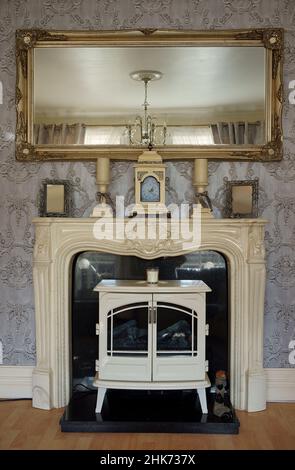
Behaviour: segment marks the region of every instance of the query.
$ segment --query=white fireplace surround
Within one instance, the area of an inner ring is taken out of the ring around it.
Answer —
[[[58,408],[67,405],[70,395],[70,334],[71,312],[71,277],[73,260],[76,254],[85,251],[97,251],[125,255],[133,255],[147,259],[151,259],[163,256],[177,256],[197,249],[183,249],[183,240],[162,239],[158,238],[151,240],[107,239],[97,240],[93,234],[94,218],[35,218],[36,239],[34,250],[34,287],[35,297],[37,364],[33,372],[33,407],[45,409]],[[241,410],[256,411],[266,409],[266,376],[263,367],[263,325],[265,284],[264,229],[266,221],[261,219],[216,219],[207,217],[202,220],[202,231],[201,244],[197,250],[214,250],[224,255],[227,261],[229,274],[230,336],[230,387],[231,399],[234,407]]]

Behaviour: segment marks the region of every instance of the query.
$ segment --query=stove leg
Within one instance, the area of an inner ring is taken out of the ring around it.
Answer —
[[[197,390],[201,406],[202,412],[204,414],[208,414],[207,403],[206,393],[206,389],[204,388],[198,388]]]
[[[95,412],[97,413],[101,413],[101,410],[103,405],[105,394],[107,389],[103,387],[99,387],[97,393],[97,399]]]

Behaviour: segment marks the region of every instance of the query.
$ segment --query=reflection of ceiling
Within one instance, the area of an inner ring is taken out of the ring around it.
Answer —
[[[229,111],[262,109],[264,101],[264,49],[257,47],[203,47],[108,48],[41,48],[35,50],[35,115],[60,116],[88,116],[135,113],[139,111],[143,102],[143,83],[132,80],[129,75],[133,70],[144,69],[160,70],[163,74],[163,79],[150,83],[148,97],[151,111],[183,114],[195,112],[199,108],[208,108],[218,110],[228,109]]]

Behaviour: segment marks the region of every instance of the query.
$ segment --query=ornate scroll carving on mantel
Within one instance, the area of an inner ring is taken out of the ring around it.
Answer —
[[[50,235],[50,230],[49,226],[43,225],[41,226],[36,227],[36,238],[39,242],[35,244],[34,251],[34,255],[35,259],[41,260],[48,260],[50,255],[49,245]]]
[[[33,220],[36,230],[36,237],[34,255],[34,278],[37,348],[37,364],[33,374],[33,406],[46,409],[65,406],[68,402],[70,395],[69,351],[70,337],[70,273],[73,257],[78,253],[85,251],[99,251],[125,255],[133,255],[148,259],[152,259],[161,256],[176,256],[196,250],[196,244],[188,245],[190,240],[182,238],[172,239],[173,225],[169,227],[167,239],[163,239],[158,235],[153,239],[131,240],[123,237],[112,240],[110,236],[100,240],[95,238],[93,229],[96,219],[46,218],[37,218]],[[229,269],[230,297],[230,356],[231,398],[235,408],[256,411],[264,409],[266,404],[265,377],[263,366],[263,328],[265,277],[264,242],[264,227],[267,221],[259,219],[217,219],[206,217],[202,220],[201,240],[198,250],[216,250],[226,257]],[[115,230],[113,220],[106,223],[108,230]],[[125,229],[130,220],[121,219],[121,228]],[[157,229],[162,222],[156,220],[154,224]]]
[[[156,239],[158,240],[127,240],[125,246],[128,251],[133,251],[137,256],[141,256],[145,258],[151,255],[153,259],[156,252],[157,258],[168,251],[172,253],[176,256],[180,248],[171,240],[162,240]]]
[[[260,260],[264,260],[265,256],[264,239],[264,231],[262,226],[258,231],[257,228],[253,231],[253,227],[251,227],[248,234],[249,240],[248,261],[251,262],[256,262]]]

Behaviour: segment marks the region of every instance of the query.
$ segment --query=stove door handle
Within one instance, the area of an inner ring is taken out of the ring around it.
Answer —
[[[156,324],[157,320],[157,308],[155,305],[153,308],[153,323]]]
[[[148,323],[151,324],[153,323],[153,308],[154,307],[150,306],[148,308]]]

